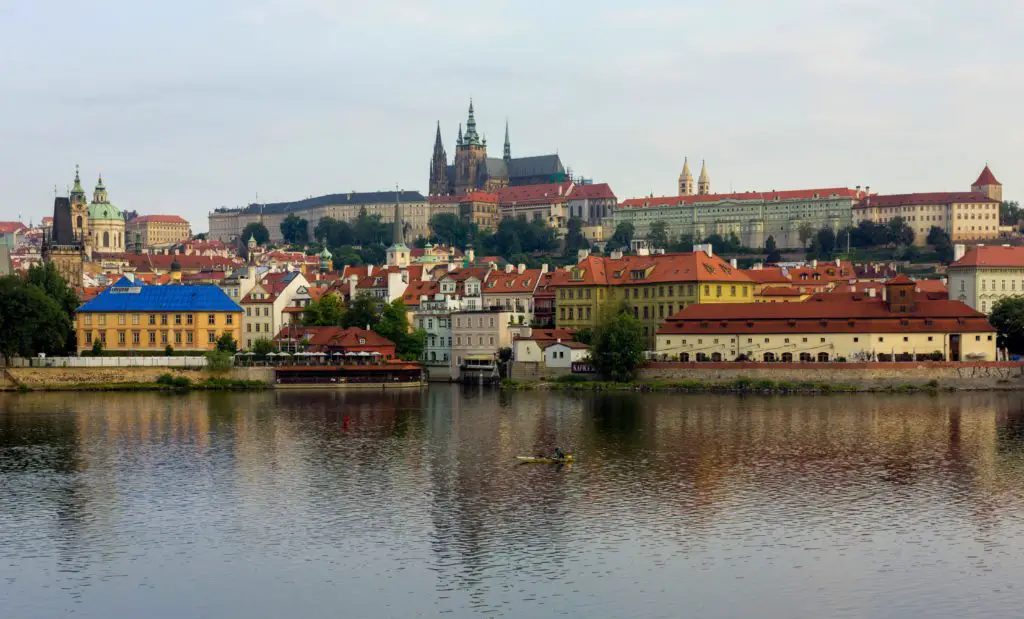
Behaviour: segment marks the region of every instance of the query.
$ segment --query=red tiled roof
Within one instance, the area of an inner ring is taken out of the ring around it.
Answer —
[[[941,280],[935,279],[921,279],[915,280],[916,288],[919,291],[928,293],[943,292],[948,293],[948,287]]]
[[[510,273],[500,270],[492,271],[489,275],[486,282],[482,287],[482,295],[532,294],[538,284],[541,273],[540,269],[525,269],[521,275],[515,269]]]
[[[658,331],[659,334],[690,334],[820,332],[855,333],[884,331],[933,332],[953,330],[990,332],[994,331],[984,315],[957,301],[928,299],[925,295],[917,295],[914,312],[893,313],[881,298],[860,297],[853,294],[849,299],[830,300],[823,295],[815,301],[783,304],[756,303],[750,304],[693,304],[670,317]]]
[[[188,224],[188,221],[176,215],[143,215],[134,218],[128,223],[135,223],[139,224],[148,223],[163,223]]]
[[[973,185],[973,186],[1000,185],[1002,184],[997,180],[987,164],[986,165]]]
[[[783,274],[781,268],[777,267],[764,267],[760,269],[748,269],[743,271],[747,276],[756,283],[765,284],[773,283],[778,284],[788,284],[792,283],[790,278]]]
[[[791,283],[795,285],[810,286],[821,285],[843,281],[848,281],[856,278],[856,271],[852,263],[848,261],[840,261],[839,265],[832,261],[820,262],[815,266],[794,267],[787,270]]]
[[[968,250],[962,258],[951,264],[949,268],[968,267],[1010,267],[1019,268],[1024,267],[1024,247],[982,246],[975,246]]]
[[[680,253],[671,253],[642,256],[629,255],[615,260],[607,257],[589,256],[570,269],[565,277],[559,277],[555,286],[632,285],[655,283],[702,282],[728,282],[751,283],[751,279],[745,271],[732,268],[730,264],[718,256],[709,256],[703,251]],[[633,273],[643,271],[644,278],[634,279]],[[574,273],[578,273],[579,277],[574,277]]]
[[[301,328],[302,334],[289,333],[289,329],[283,329],[275,339],[282,339],[294,336],[298,339],[306,339],[310,346],[317,348],[330,347],[356,350],[394,347],[393,343],[375,332],[361,328],[355,327],[346,328],[331,326],[312,326]],[[364,342],[360,343],[361,338]]]
[[[420,297],[424,295],[432,297],[440,292],[440,283],[437,281],[424,281],[414,281],[410,283],[403,294],[403,302],[406,307],[419,307],[420,303]]]
[[[882,195],[873,194],[862,199],[854,208],[880,208],[898,206],[923,205],[941,205],[957,203],[994,203],[998,202],[980,193],[972,192],[933,192],[931,193],[921,193]]]
[[[575,185],[569,195],[570,199],[616,199],[615,195],[607,183],[602,183],[598,184]]]
[[[572,182],[504,187],[499,190],[498,196],[501,204],[510,204],[514,202],[525,205],[532,203],[542,204],[566,200],[573,186]]]
[[[24,224],[18,221],[9,221],[7,222],[0,222],[0,234],[8,234],[21,231],[28,229]]]
[[[192,270],[196,269],[201,270],[208,269],[212,270],[218,267],[222,269],[233,266],[239,262],[235,259],[219,256],[182,255],[144,254],[127,253],[116,255],[116,258],[123,260],[137,269],[149,269],[151,265],[155,269],[169,270],[172,263],[177,261],[182,269]]]
[[[734,193],[681,196],[648,197],[627,199],[620,204],[619,208],[637,208],[696,204],[701,203],[711,203],[723,201],[745,201],[768,202],[792,200],[823,198],[833,197],[855,199],[861,197],[863,193],[856,190],[843,187],[761,192],[757,191]]]
[[[553,328],[549,329],[532,329],[530,337],[515,338],[522,340],[542,341],[562,339],[565,340],[572,340],[576,333],[575,329],[563,328]]]
[[[794,297],[799,297],[804,293],[791,286],[770,286],[763,289],[759,295],[760,296],[771,296]]]
[[[537,343],[542,350],[552,346],[558,345],[562,345],[572,349],[588,349],[589,347],[585,344],[568,339],[563,339],[562,341],[552,340],[545,340]]]

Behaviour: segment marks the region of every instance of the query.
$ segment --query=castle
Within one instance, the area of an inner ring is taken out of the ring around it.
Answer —
[[[465,135],[460,122],[456,144],[454,163],[449,165],[438,122],[430,167],[429,194],[433,196],[462,195],[478,190],[493,192],[503,187],[564,182],[569,179],[558,154],[512,158],[508,124],[506,120],[503,154],[501,158],[487,157],[487,136],[481,137],[477,130],[473,104],[470,100]]]

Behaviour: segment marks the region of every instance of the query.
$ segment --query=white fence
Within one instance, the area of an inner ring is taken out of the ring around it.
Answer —
[[[137,357],[46,357],[16,358],[12,359],[8,367],[19,368],[37,367],[42,368],[51,367],[55,368],[70,367],[92,368],[105,367],[163,367],[186,368],[204,368],[207,364],[207,359],[202,356],[189,357],[181,356],[139,356]]]

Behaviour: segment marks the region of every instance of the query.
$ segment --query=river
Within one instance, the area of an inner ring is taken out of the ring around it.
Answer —
[[[863,395],[754,397],[725,395],[504,393],[443,385],[412,393],[293,392],[161,394],[0,394],[0,615],[12,618],[268,618],[551,617],[624,618],[1019,617],[1024,567],[1024,409],[1018,394]],[[558,444],[579,458],[572,467],[515,464],[515,455],[545,452]]]

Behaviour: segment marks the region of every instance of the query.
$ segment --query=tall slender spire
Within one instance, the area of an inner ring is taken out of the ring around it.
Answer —
[[[702,168],[698,180],[698,194],[702,195],[706,195],[710,194],[710,183],[709,176],[706,165],[706,161],[702,160]]]
[[[511,158],[511,152],[509,130],[508,119],[506,118],[505,134],[504,143],[503,154],[503,158],[507,163]]]
[[[394,208],[393,221],[393,246],[404,245],[404,229],[401,211],[401,191],[396,183],[396,200]]]
[[[472,99],[470,100],[465,138],[465,143],[468,145],[480,145],[480,139],[476,129],[476,123]]]
[[[458,146],[462,146],[464,141],[463,138],[462,125],[461,121],[459,124],[457,140],[457,144]]]
[[[694,180],[688,164],[688,158],[684,158],[684,165],[681,173],[679,177],[679,196],[689,196],[694,194]]]

